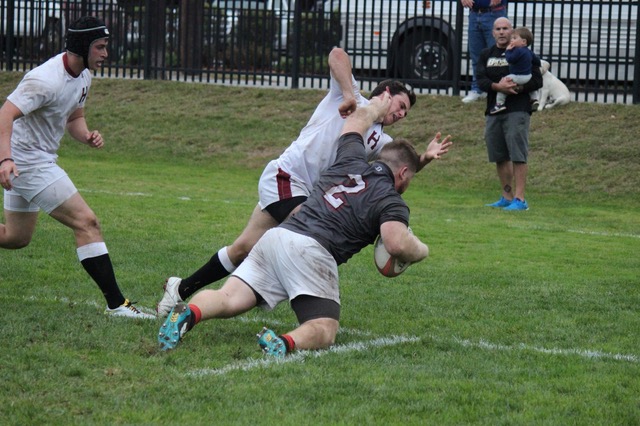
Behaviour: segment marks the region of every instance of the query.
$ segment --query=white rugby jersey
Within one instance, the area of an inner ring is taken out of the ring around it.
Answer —
[[[6,98],[11,102],[22,112],[24,116],[14,121],[11,143],[11,155],[18,167],[40,163],[56,161],[60,142],[64,134],[69,116],[76,110],[83,107],[91,84],[91,73],[87,68],[75,79],[65,68],[63,60],[63,52],[27,73],[14,91]]]
[[[309,121],[298,137],[283,153],[277,160],[278,167],[287,173],[294,179],[305,185],[310,192],[322,173],[332,165],[335,161],[339,137],[345,120],[340,115],[338,108],[344,100],[339,83],[331,76],[329,92],[317,107]],[[376,123],[367,131],[365,138],[365,148],[368,162],[376,159],[381,147],[392,140],[391,136],[385,135],[382,124]],[[352,85],[358,106],[367,105],[370,101],[361,95],[355,79],[352,75]]]

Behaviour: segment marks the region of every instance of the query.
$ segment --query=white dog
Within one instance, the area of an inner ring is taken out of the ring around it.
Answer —
[[[550,65],[547,61],[541,59],[541,70],[543,81],[543,85],[539,92],[540,95],[538,111],[542,111],[543,109],[566,104],[571,101],[571,94],[565,84],[549,71]]]

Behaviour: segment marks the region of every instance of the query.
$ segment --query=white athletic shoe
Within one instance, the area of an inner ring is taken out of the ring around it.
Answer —
[[[477,92],[473,90],[472,90],[468,92],[467,96],[462,99],[463,104],[464,103],[469,103],[474,102],[483,98],[486,98],[487,94],[484,92]]]
[[[179,294],[178,288],[181,282],[181,278],[175,277],[169,277],[164,286],[164,292],[163,296],[161,300],[157,305],[156,310],[158,316],[163,318],[168,316],[171,311],[178,303],[183,302]]]
[[[157,317],[151,314],[145,313],[141,311],[137,308],[127,299],[125,299],[125,302],[117,308],[111,309],[107,306],[104,312],[105,314],[116,317],[122,317],[144,319],[154,319]]]

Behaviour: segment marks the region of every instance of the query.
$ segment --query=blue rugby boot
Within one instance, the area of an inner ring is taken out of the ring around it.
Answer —
[[[484,205],[488,207],[500,208],[504,208],[509,206],[512,202],[513,201],[507,199],[502,196],[499,200],[493,203],[487,204]]]
[[[160,349],[163,351],[174,349],[184,335],[189,329],[189,323],[192,312],[187,304],[180,302],[173,308],[160,328],[158,336],[158,341],[160,345]]]
[[[503,208],[503,210],[508,211],[524,211],[529,210],[528,204],[525,200],[521,200],[517,198],[514,198],[513,202],[509,205]]]
[[[263,351],[265,355],[272,356],[278,358],[284,358],[286,354],[286,347],[284,341],[279,337],[271,330],[263,327],[262,331],[257,334],[258,342]]]

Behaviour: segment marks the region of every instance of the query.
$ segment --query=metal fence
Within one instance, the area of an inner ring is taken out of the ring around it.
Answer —
[[[327,55],[333,46],[340,45],[351,55],[357,77],[364,82],[375,82],[388,77],[403,79],[421,93],[446,93],[457,95],[469,87],[471,67],[467,50],[467,13],[458,0],[423,1],[399,0],[76,0],[61,1],[22,0],[0,0],[2,56],[0,62],[1,69],[27,71],[64,49],[64,33],[69,23],[83,15],[94,15],[105,21],[112,35],[109,61],[98,74],[106,77],[160,79],[219,83],[313,88],[326,84],[328,75]],[[567,84],[576,100],[629,103],[640,103],[640,75],[638,38],[639,1],[623,0],[590,1],[578,0],[552,1],[548,0],[524,1],[510,0],[507,13],[516,26],[528,26],[534,33],[536,54],[551,63],[553,73]]]

